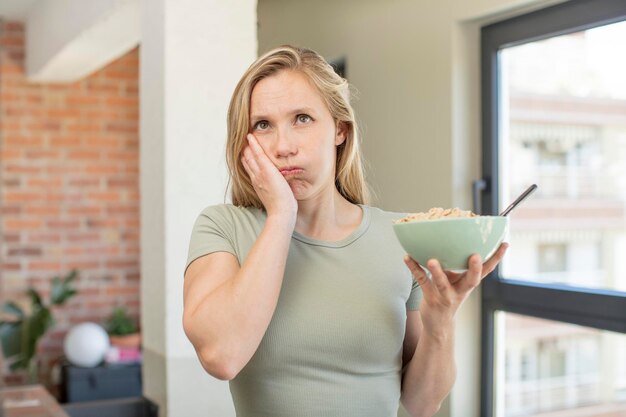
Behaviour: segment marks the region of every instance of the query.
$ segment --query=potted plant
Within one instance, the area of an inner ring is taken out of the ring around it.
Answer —
[[[120,347],[137,348],[141,345],[141,335],[132,319],[128,315],[123,307],[116,307],[105,326],[109,335],[111,345]]]
[[[9,319],[0,321],[0,345],[3,354],[12,371],[23,369],[27,370],[31,382],[37,382],[38,369],[35,357],[38,341],[55,323],[51,310],[52,305],[60,306],[78,292],[70,284],[77,278],[77,270],[72,270],[63,280],[59,277],[53,277],[49,302],[44,304],[40,295],[34,288],[28,288],[27,293],[31,303],[30,311],[25,311],[14,301],[5,302],[2,306],[2,310]]]

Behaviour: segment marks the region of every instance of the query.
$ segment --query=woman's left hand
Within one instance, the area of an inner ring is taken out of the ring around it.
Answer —
[[[483,263],[479,254],[471,255],[468,262],[468,270],[462,274],[443,270],[440,263],[435,259],[430,259],[426,265],[432,276],[431,281],[420,264],[407,255],[404,259],[406,264],[422,289],[423,297],[419,310],[424,327],[424,331],[435,337],[440,336],[444,338],[452,327],[455,314],[462,303],[481,282],[483,278],[493,271],[504,255],[508,247],[508,243],[502,243],[494,255],[487,261]]]

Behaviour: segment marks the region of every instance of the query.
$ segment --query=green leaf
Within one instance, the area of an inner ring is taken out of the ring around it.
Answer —
[[[21,353],[22,325],[22,321],[14,323],[8,322],[0,322],[0,341],[3,355],[7,358],[10,358]]]
[[[60,305],[66,303],[64,302],[76,294],[78,292],[69,285],[75,280],[77,276],[77,270],[72,270],[65,278],[62,282],[59,277],[54,278],[52,283],[51,300],[51,304],[56,305]]]
[[[21,307],[14,302],[10,301],[3,304],[2,310],[7,313],[19,317],[17,318],[22,318],[24,317],[24,313]]]
[[[106,324],[107,332],[111,335],[118,336],[122,336],[135,333],[137,329],[135,325],[126,312],[123,308],[117,307],[114,311],[112,315],[109,319]]]
[[[28,365],[34,356],[35,357],[37,344],[39,340],[49,328],[52,324],[52,317],[49,309],[44,307],[36,311],[24,321],[24,330],[22,336],[22,357]]]
[[[27,289],[27,293],[30,297],[34,308],[39,307],[39,308],[43,307],[42,301],[40,296],[36,290],[32,288]]]

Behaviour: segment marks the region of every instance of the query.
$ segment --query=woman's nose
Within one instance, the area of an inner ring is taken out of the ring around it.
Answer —
[[[292,136],[288,132],[282,131],[278,131],[276,138],[276,145],[275,152],[278,157],[283,157],[297,154],[297,146],[296,142]]]

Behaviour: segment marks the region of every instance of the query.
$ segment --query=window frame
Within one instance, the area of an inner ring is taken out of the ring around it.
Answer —
[[[481,28],[481,72],[482,144],[482,184],[484,188],[480,196],[480,205],[485,213],[497,213],[499,206],[499,159],[499,66],[498,53],[500,49],[626,20],[626,3],[622,0],[570,0],[570,1],[485,26]],[[493,417],[495,408],[495,376],[494,372],[495,348],[495,311],[502,311],[622,333],[626,333],[626,293],[612,290],[579,288],[560,284],[544,284],[519,280],[502,278],[498,267],[482,284],[481,321],[481,416]]]

